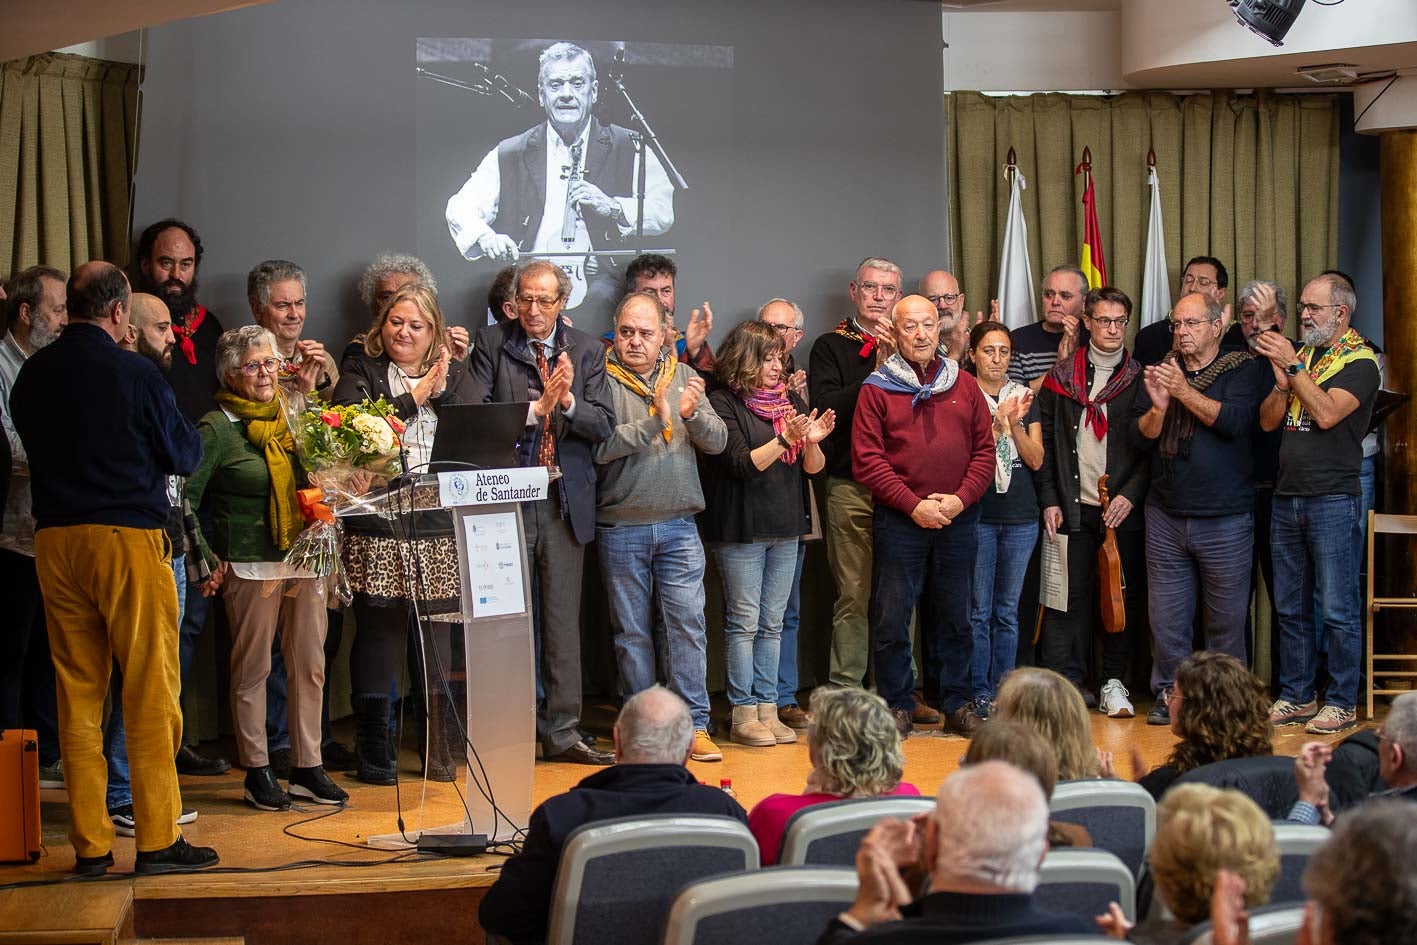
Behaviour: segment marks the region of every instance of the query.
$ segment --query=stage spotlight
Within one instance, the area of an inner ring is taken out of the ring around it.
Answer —
[[[1281,46],[1284,37],[1292,26],[1304,5],[1305,0],[1227,0],[1238,22],[1276,46]]]

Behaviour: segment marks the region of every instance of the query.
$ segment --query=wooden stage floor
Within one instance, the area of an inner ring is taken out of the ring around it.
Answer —
[[[396,832],[399,798],[408,830],[462,820],[461,802],[453,784],[429,784],[421,810],[416,754],[404,751],[398,799],[393,788],[363,785],[344,775],[334,775],[352,798],[343,810],[315,806],[278,814],[256,811],[241,800],[243,772],[236,769],[219,778],[182,778],[183,802],[201,815],[183,831],[191,843],[214,846],[222,857],[220,867],[194,875],[133,878],[133,840],[118,837],[114,847],[115,866],[103,881],[72,878],[73,852],[67,840],[68,810],[64,791],[42,791],[44,856],[33,865],[0,866],[0,885],[48,883],[0,890],[0,944],[114,943],[128,939],[241,936],[254,945],[330,940],[345,945],[437,940],[444,945],[472,945],[483,940],[476,923],[476,906],[505,857],[425,858],[364,847],[368,835]],[[805,741],[769,749],[747,749],[722,739],[723,762],[689,764],[696,776],[711,784],[728,777],[746,809],[772,792],[800,792],[810,769]],[[1118,721],[1093,713],[1093,743],[1114,753],[1119,776],[1129,776],[1131,745],[1139,747],[1148,767],[1162,762],[1174,740],[1168,728],[1145,725],[1143,704],[1136,718]],[[957,766],[968,742],[924,728],[907,740],[905,779],[929,795]],[[535,801],[563,792],[592,771],[584,766],[537,762]],[[1275,753],[1293,755],[1311,738],[1297,730],[1275,735]],[[587,715],[591,731],[608,733],[612,709],[602,706]]]

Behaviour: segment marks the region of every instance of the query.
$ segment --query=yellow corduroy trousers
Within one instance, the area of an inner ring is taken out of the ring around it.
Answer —
[[[102,748],[102,716],[114,658],[123,673],[123,705],[134,800],[137,851],[148,852],[164,849],[177,841],[181,799],[174,759],[180,745],[182,721],[179,702],[178,608],[169,541],[162,530],[98,525],[41,528],[35,535],[36,567],[43,598],[57,686],[61,749],[72,816],[71,840],[77,856],[98,857],[110,851],[115,831],[106,809],[107,767]]]

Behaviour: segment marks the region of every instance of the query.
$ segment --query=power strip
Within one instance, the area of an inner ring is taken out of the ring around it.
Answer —
[[[480,834],[425,834],[420,836],[416,846],[419,852],[435,853],[446,856],[476,856],[486,852],[488,845],[488,836]]]

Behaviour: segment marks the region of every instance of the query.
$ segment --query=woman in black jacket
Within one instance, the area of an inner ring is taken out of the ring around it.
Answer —
[[[458,557],[450,514],[436,511],[407,514],[391,519],[371,515],[345,517],[342,561],[351,585],[357,630],[351,650],[352,707],[356,718],[357,778],[371,784],[394,784],[396,759],[389,745],[390,690],[403,657],[415,601],[420,615],[457,613],[461,609]],[[386,304],[365,339],[363,353],[348,360],[332,398],[337,405],[385,398],[399,424],[409,473],[426,472],[441,407],[472,402],[472,378],[465,361],[454,361],[443,315],[432,290],[417,284],[402,287]],[[434,628],[429,635],[434,651],[424,648],[429,666],[430,750],[426,752],[429,779],[452,782],[462,740],[452,706],[439,683],[451,669],[449,622],[422,623]],[[442,674],[434,668],[435,652]]]
[[[752,320],[737,325],[718,354],[716,368],[718,383],[708,399],[727,427],[727,444],[720,454],[703,458],[702,474],[706,508],[699,517],[704,539],[713,549],[722,578],[725,605],[728,695],[734,715],[730,738],[740,744],[763,747],[796,741],[794,731],[781,723],[777,715],[777,667],[783,617],[795,572],[798,539],[810,531],[809,494],[804,474],[818,474],[826,463],[819,444],[835,427],[835,412],[807,413],[806,404],[783,382],[784,339],[772,326]]]

